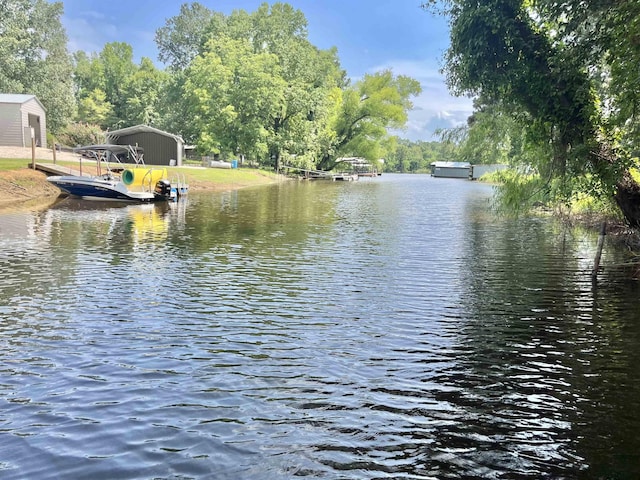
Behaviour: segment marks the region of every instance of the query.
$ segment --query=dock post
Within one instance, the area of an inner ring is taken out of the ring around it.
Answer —
[[[35,131],[33,127],[30,128],[31,138],[31,142],[32,158],[31,167],[34,171],[35,169],[35,156],[36,158],[35,151],[36,147],[35,138]]]
[[[597,274],[599,269],[602,251],[606,234],[606,229],[607,223],[605,220],[602,225],[597,247],[597,249],[594,261],[594,265],[591,274],[592,281],[594,284],[597,280]]]

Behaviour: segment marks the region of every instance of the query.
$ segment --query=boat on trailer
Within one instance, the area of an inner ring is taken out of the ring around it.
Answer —
[[[174,186],[169,180],[166,167],[151,167],[144,164],[142,148],[128,145],[91,145],[77,148],[73,151],[84,157],[96,160],[97,176],[73,175],[51,176],[46,179],[62,191],[71,195],[90,200],[110,200],[136,202],[151,202],[173,200],[187,193],[188,187],[184,181],[176,181]],[[101,173],[103,163],[106,169],[105,173]]]

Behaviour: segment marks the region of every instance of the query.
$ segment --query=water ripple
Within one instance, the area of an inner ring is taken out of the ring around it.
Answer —
[[[0,472],[1,478],[350,478],[534,478],[635,477],[638,472],[639,356],[638,288],[607,276],[594,292],[585,263],[593,243],[577,234],[566,239],[551,221],[495,219],[485,209],[490,188],[479,184],[417,176],[388,177],[358,184],[300,184],[215,196],[193,196],[187,205],[83,209],[69,204],[3,221],[0,236]]]

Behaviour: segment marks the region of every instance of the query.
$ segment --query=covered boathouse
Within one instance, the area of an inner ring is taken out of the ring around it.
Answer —
[[[183,161],[184,153],[184,142],[181,137],[155,128],[147,125],[138,125],[108,132],[105,134],[107,144],[139,146],[144,150],[144,163],[150,165],[181,166]]]
[[[468,179],[470,177],[471,163],[464,162],[436,161],[430,164],[431,168],[431,174],[433,177],[462,178]]]

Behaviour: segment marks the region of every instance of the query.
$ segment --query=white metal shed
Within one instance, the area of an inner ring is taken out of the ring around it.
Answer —
[[[47,147],[46,132],[46,110],[39,100],[34,95],[22,94],[0,94],[0,145],[7,146],[11,146],[26,147],[31,146],[31,130],[33,127],[33,132],[37,147]]]
[[[462,178],[469,178],[471,164],[467,162],[436,161],[430,164],[431,168],[431,175],[435,177]]]

